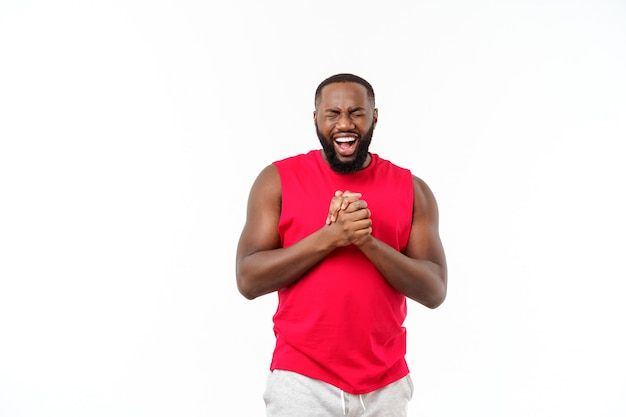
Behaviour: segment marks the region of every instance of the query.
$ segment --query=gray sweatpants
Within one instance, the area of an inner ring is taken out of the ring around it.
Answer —
[[[413,394],[413,383],[409,375],[376,391],[360,395],[349,394],[330,384],[289,371],[275,370],[267,378],[266,389],[263,396],[266,406],[267,417],[357,417],[406,417],[408,412],[408,404]]]

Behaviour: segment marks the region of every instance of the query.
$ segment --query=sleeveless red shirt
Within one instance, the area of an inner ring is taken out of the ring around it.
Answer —
[[[405,360],[406,336],[403,324],[406,317],[406,297],[391,287],[375,267],[356,246],[350,245],[335,250],[291,286],[278,291],[278,307],[273,318],[276,343],[270,369],[288,370],[324,381],[352,394],[363,394],[380,388],[405,376],[409,371]],[[411,172],[373,154],[371,164],[363,170],[349,174],[337,174],[322,158],[320,150],[315,151],[274,162],[280,175],[282,191],[282,209],[278,228],[283,246],[287,247],[322,227],[325,223],[331,199],[337,190],[359,192],[371,211],[373,236],[401,252],[407,245],[412,219],[413,189]]]

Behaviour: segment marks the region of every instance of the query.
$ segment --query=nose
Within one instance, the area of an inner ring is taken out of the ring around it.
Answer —
[[[337,122],[337,128],[341,130],[349,130],[354,128],[354,124],[350,115],[346,113],[341,113]]]

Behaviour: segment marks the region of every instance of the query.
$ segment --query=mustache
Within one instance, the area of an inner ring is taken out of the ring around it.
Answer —
[[[334,141],[332,138],[328,138],[323,135],[316,124],[315,126],[317,135],[329,165],[331,169],[340,174],[354,173],[362,169],[367,159],[375,125],[372,122],[372,124],[365,134],[361,136],[358,131],[356,133],[354,130],[346,131],[342,131],[342,133],[351,133],[356,135],[359,140],[355,158],[349,162],[344,162],[340,161],[333,145]]]

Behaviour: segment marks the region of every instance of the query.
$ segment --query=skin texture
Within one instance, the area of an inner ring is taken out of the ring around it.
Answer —
[[[329,211],[326,219],[320,219],[320,228],[300,241],[286,248],[281,247],[278,229],[281,206],[281,186],[278,171],[271,163],[261,171],[250,190],[246,221],[239,240],[236,257],[236,276],[238,289],[245,298],[252,299],[276,291],[293,283],[336,248],[353,244],[361,250],[394,288],[408,297],[430,308],[436,308],[445,300],[447,288],[447,269],[445,255],[438,231],[438,207],[433,194],[426,183],[413,175],[414,200],[412,224],[407,247],[403,254],[372,236],[371,213],[358,190],[337,190],[329,199]],[[335,142],[337,138],[349,136],[356,138],[355,147],[368,146],[367,132],[374,128],[378,120],[378,112],[363,86],[354,82],[337,82],[323,86],[314,114],[314,121],[320,140],[335,149],[336,163],[352,164],[358,153],[355,148],[342,152]],[[372,162],[369,153],[360,169],[367,167]],[[324,160],[328,151],[323,151]]]

